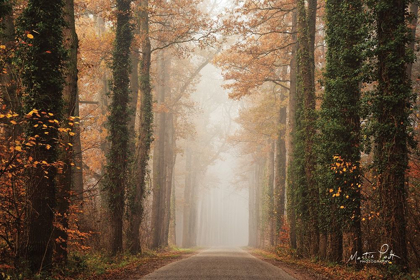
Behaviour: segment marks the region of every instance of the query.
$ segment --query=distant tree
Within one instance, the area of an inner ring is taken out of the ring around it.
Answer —
[[[131,0],[116,0],[116,35],[114,43],[112,70],[113,74],[111,92],[112,98],[112,102],[110,106],[110,114],[108,119],[110,148],[108,152],[107,159],[106,174],[104,186],[107,191],[108,201],[108,205],[110,213],[110,252],[112,256],[122,251],[123,247],[123,221],[125,193],[128,182],[128,171],[129,155],[128,150],[130,139],[132,132],[128,131],[128,127],[130,118],[129,109],[129,102],[130,90],[129,86],[130,70],[130,63],[129,61],[132,38],[132,27],[130,23],[131,13]]]
[[[27,217],[28,225],[27,231],[28,237],[26,248],[26,259],[32,272],[36,272],[51,269],[54,239],[53,230],[54,212],[56,208],[56,187],[57,161],[60,148],[58,141],[60,123],[63,115],[63,102],[62,93],[64,81],[62,70],[65,53],[63,46],[63,29],[64,25],[63,12],[63,1],[30,0],[27,7],[23,12],[19,20],[19,33],[22,40],[27,43],[19,54],[22,69],[22,81],[25,88],[25,111],[28,117],[28,125],[26,129],[27,137],[36,143],[28,148],[28,155],[32,158],[34,163],[32,167],[28,168],[27,194],[29,199],[29,205]]]
[[[170,170],[168,165],[172,159],[172,147],[168,144],[169,136],[169,123],[167,119],[169,115],[166,104],[171,94],[169,74],[171,72],[169,53],[163,50],[157,54],[157,65],[158,73],[156,89],[156,97],[157,103],[160,107],[159,111],[155,113],[156,127],[156,138],[153,153],[153,191],[152,214],[152,227],[153,231],[152,244],[152,248],[159,248],[168,246],[168,231],[169,227],[170,205],[170,198],[172,186],[167,184],[173,180],[168,174]]]

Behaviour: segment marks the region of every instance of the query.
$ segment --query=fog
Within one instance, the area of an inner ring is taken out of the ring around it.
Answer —
[[[196,186],[197,190],[196,199],[196,225],[197,229],[196,238],[196,245],[204,247],[223,246],[246,246],[248,242],[248,189],[246,184],[237,180],[237,175],[242,158],[239,155],[238,148],[230,143],[229,136],[233,134],[238,126],[235,122],[238,112],[238,102],[229,99],[227,91],[222,87],[223,79],[219,69],[211,65],[207,65],[201,72],[201,78],[192,97],[198,110],[195,117],[196,131],[192,143],[189,144],[189,148],[193,148],[199,155],[201,161],[198,166],[202,167]],[[176,242],[180,247],[183,243],[183,209],[182,205],[189,202],[183,201],[183,188],[182,183],[176,191],[177,208],[176,213]],[[182,182],[183,178],[179,178],[177,182]],[[180,163],[184,157],[180,157]]]

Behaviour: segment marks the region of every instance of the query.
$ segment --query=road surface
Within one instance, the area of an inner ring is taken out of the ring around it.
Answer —
[[[168,265],[146,276],[141,279],[163,279],[167,280],[176,279],[183,279],[187,280],[192,279],[213,279],[217,280],[228,279],[248,280],[253,279],[271,279],[294,280],[296,279],[279,268],[256,258],[243,250],[238,248],[211,248],[191,257]]]

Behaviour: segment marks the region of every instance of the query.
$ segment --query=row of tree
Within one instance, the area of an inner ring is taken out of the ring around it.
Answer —
[[[175,228],[172,197],[175,160],[180,151],[176,142],[188,137],[192,141],[194,129],[187,117],[194,109],[189,96],[202,68],[208,64],[217,51],[203,51],[192,59],[187,59],[193,49],[213,41],[214,25],[208,18],[207,7],[193,1],[164,2],[117,0],[114,5],[108,1],[22,1],[1,0],[1,56],[0,135],[1,139],[0,194],[0,231],[1,269],[27,269],[34,274],[46,272],[67,262],[70,251],[86,249],[90,246],[106,247],[112,256],[125,251],[138,255],[144,247],[159,248],[166,247],[171,234],[175,240]],[[194,246],[196,238],[196,206],[193,201],[197,177],[206,167],[196,161],[186,177],[184,224],[184,246]],[[185,150],[187,169],[201,153]],[[186,69],[181,74],[176,68]],[[148,181],[151,173],[154,180]]]
[[[402,271],[407,271],[409,266],[418,267],[419,261],[416,249],[419,245],[416,206],[418,199],[417,178],[408,167],[415,164],[417,151],[415,143],[417,124],[412,77],[415,47],[414,38],[417,22],[417,3],[408,1],[334,1],[298,0],[292,1],[243,2],[225,23],[230,34],[238,34],[241,39],[218,57],[217,63],[224,71],[225,78],[234,81],[228,85],[232,98],[245,100],[252,105],[244,109],[240,119],[243,129],[233,140],[246,143],[244,152],[253,155],[254,171],[250,177],[250,246],[289,246],[300,256],[325,259],[335,262],[348,261],[356,252],[360,258],[363,252],[379,249],[386,243],[398,257],[392,263]]]

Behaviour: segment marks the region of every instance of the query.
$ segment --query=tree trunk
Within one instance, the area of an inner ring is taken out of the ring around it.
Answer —
[[[301,141],[303,146],[301,166],[298,167],[300,171],[295,176],[304,176],[304,181],[297,187],[301,188],[302,195],[300,195],[301,203],[300,214],[302,221],[300,233],[303,244],[303,253],[307,250],[310,256],[314,256],[318,255],[319,241],[318,214],[317,210],[319,201],[318,196],[318,191],[315,181],[315,163],[316,159],[314,150],[315,124],[316,119],[315,110],[314,50],[315,27],[317,4],[317,0],[309,0],[306,9],[304,0],[298,0],[297,11],[297,26],[299,47],[298,54],[298,67],[299,91],[302,96],[300,108],[299,121],[299,128],[298,141]],[[300,174],[303,170],[304,174]]]
[[[411,34],[411,40],[408,47],[410,51],[415,52],[415,44],[416,40],[415,39],[416,35],[416,31],[418,19],[418,13],[419,5],[417,1],[412,1],[410,4],[409,9],[410,15],[412,19],[410,23]],[[407,66],[407,75],[410,80],[412,77],[412,71],[413,63],[408,63]]]
[[[410,138],[410,121],[408,117],[413,104],[410,80],[407,74],[407,64],[412,63],[411,59],[407,57],[407,47],[410,40],[410,31],[400,32],[406,28],[405,16],[408,6],[408,1],[400,0],[391,2],[385,1],[380,1],[373,7],[376,13],[378,49],[377,48],[378,70],[377,74],[378,82],[376,97],[372,105],[373,119],[377,122],[375,144],[375,160],[378,173],[377,185],[379,190],[379,210],[381,222],[381,241],[385,244],[389,244],[392,251],[401,258],[394,261],[401,271],[408,271],[408,259],[406,239],[406,231],[407,183],[406,172],[408,164],[408,142]],[[393,38],[392,42],[388,38]]]
[[[31,48],[18,54],[24,63],[22,80],[27,94],[25,98],[25,112],[28,117],[27,136],[38,143],[28,149],[28,155],[32,157],[35,162],[40,162],[35,166],[27,168],[28,175],[27,188],[27,195],[30,206],[27,213],[28,229],[28,239],[26,245],[26,259],[30,269],[34,273],[51,269],[54,239],[53,230],[54,212],[56,208],[56,180],[57,169],[54,164],[57,160],[60,147],[57,140],[59,124],[62,120],[62,93],[64,80],[61,71],[63,65],[64,51],[62,43],[64,22],[63,15],[63,1],[57,1],[53,4],[48,0],[30,1],[21,16],[22,29],[38,31],[33,35]],[[46,124],[46,128],[39,125],[39,121]],[[51,52],[46,55],[47,51]]]
[[[166,158],[166,113],[163,108],[165,105],[165,94],[166,88],[165,83],[168,83],[165,79],[167,68],[166,70],[165,55],[162,50],[158,55],[158,79],[156,89],[157,87],[157,104],[161,107],[159,112],[157,112],[155,117],[157,125],[157,138],[155,141],[153,161],[153,193],[152,216],[152,225],[153,235],[152,248],[159,248],[165,246],[164,236],[166,217],[165,219],[166,211],[166,190],[167,186],[166,182],[167,178],[165,162]]]
[[[16,83],[12,76],[12,65],[6,61],[4,67],[8,73],[3,73],[0,76],[0,92],[4,102],[6,106],[5,111],[10,111],[19,113],[22,109],[22,105],[16,91]],[[3,4],[9,7],[4,7],[7,12],[2,19],[1,24],[0,30],[2,31],[0,39],[0,43],[8,48],[13,48],[14,44],[14,36],[15,30],[14,21],[11,4]],[[6,131],[6,133],[15,138],[17,132],[10,131]]]
[[[128,128],[130,118],[129,113],[129,105],[130,88],[129,90],[130,65],[129,61],[132,36],[131,28],[129,23],[131,16],[131,0],[117,0],[117,10],[116,35],[113,56],[113,67],[112,103],[110,107],[109,124],[109,131],[110,149],[107,157],[106,180],[105,187],[108,192],[108,206],[110,210],[110,244],[111,249],[110,253],[113,257],[118,253],[122,252],[123,246],[123,223],[125,191],[128,180],[128,166],[129,158],[128,147],[130,140],[130,135]]]
[[[150,76],[151,56],[151,47],[149,35],[149,21],[148,10],[149,4],[148,0],[140,0],[140,7],[139,15],[140,23],[140,34],[143,39],[141,45],[141,50],[142,54],[140,62],[140,92],[141,96],[140,111],[140,129],[138,139],[135,166],[131,175],[134,181],[133,187],[129,195],[130,199],[128,213],[129,211],[129,222],[127,236],[129,243],[129,249],[130,253],[135,254],[141,252],[140,235],[140,226],[143,216],[143,201],[146,191],[146,178],[150,147],[152,140],[153,131],[152,129],[153,117],[152,106],[153,100],[151,92]]]
[[[296,121],[297,99],[297,57],[298,43],[296,34],[297,26],[297,12],[295,11],[292,16],[292,32],[293,40],[295,43],[292,48],[290,64],[290,82],[289,101],[288,105],[289,109],[288,128],[289,132],[288,143],[288,152],[289,156],[287,164],[287,202],[287,216],[290,226],[290,245],[292,249],[297,249],[296,232],[296,205],[294,197],[294,189],[296,186],[293,169],[294,163],[294,157],[295,145],[294,140],[296,132]]]
[[[189,147],[190,143],[188,143],[185,151],[186,159],[186,171],[185,182],[184,197],[183,220],[183,232],[182,245],[185,249],[191,247],[192,242],[191,241],[191,234],[190,230],[191,218],[190,220],[191,215],[190,214],[192,206],[192,179],[193,173],[192,175],[193,170],[192,161],[192,154],[191,147]]]
[[[281,93],[281,97],[279,113],[279,120],[278,137],[276,141],[276,165],[275,188],[275,199],[276,197],[275,206],[275,230],[276,244],[279,244],[283,226],[284,222],[285,206],[286,184],[286,143],[285,139],[286,135],[286,120],[287,114],[286,107],[283,103],[286,98],[286,94]]]
[[[60,137],[65,144],[69,143],[73,146],[67,145],[60,151],[59,160],[63,163],[62,170],[58,176],[57,197],[57,220],[61,226],[56,229],[56,234],[55,238],[56,242],[56,262],[65,264],[67,260],[68,251],[67,247],[68,237],[67,231],[68,227],[68,220],[70,201],[70,196],[73,184],[72,180],[74,171],[76,171],[72,165],[74,157],[74,138],[70,136],[68,132],[63,132]],[[64,106],[63,115],[64,122],[61,126],[65,129],[70,129],[74,124],[74,117],[75,107],[78,106],[77,101],[78,92],[77,87],[78,72],[77,65],[77,57],[78,41],[75,28],[74,7],[74,0],[65,0],[64,13],[64,18],[66,26],[63,31],[64,46],[69,55],[64,72],[65,78],[65,83],[63,93]],[[68,124],[70,122],[72,126]]]
[[[167,169],[166,174],[167,174],[166,185],[166,200],[165,204],[167,208],[166,211],[164,229],[165,227],[164,236],[164,242],[165,242],[164,246],[168,246],[169,239],[170,225],[172,218],[173,213],[172,209],[175,207],[174,202],[171,198],[173,194],[173,181],[175,162],[175,141],[173,113],[169,112],[171,113],[167,113],[167,127],[166,134],[167,132],[166,141],[166,160],[165,168]]]
[[[258,213],[257,206],[256,196],[257,184],[257,166],[255,163],[254,166],[252,176],[249,181],[249,239],[248,243],[250,247],[257,247],[257,213]]]
[[[275,143],[273,140],[271,144],[270,143],[270,148],[268,156],[269,161],[268,162],[268,198],[269,200],[268,205],[268,217],[269,239],[269,245],[274,247],[275,243],[276,230],[275,227],[275,210],[274,206],[275,202],[274,177],[275,169]]]

